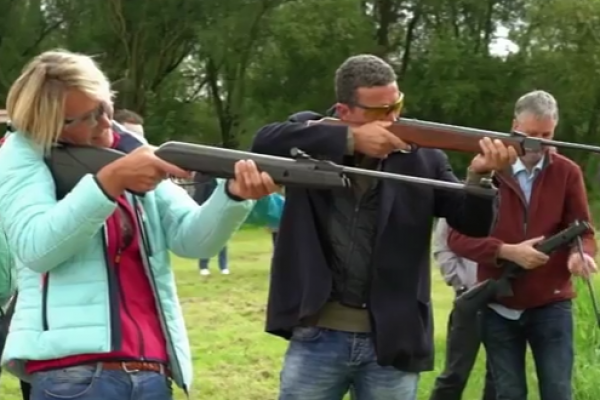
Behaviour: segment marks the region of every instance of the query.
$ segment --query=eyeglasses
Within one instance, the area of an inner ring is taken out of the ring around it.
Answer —
[[[383,119],[392,114],[399,115],[403,109],[404,99],[404,94],[400,92],[400,96],[398,100],[392,104],[388,105],[378,106],[368,106],[357,103],[353,104],[353,105],[362,109],[365,111],[365,116],[366,118],[375,120],[379,119]]]
[[[102,101],[95,109],[79,117],[71,119],[65,119],[64,122],[65,127],[69,127],[81,124],[84,124],[91,128],[96,127],[99,121],[103,116],[107,114],[108,109],[107,105]]]

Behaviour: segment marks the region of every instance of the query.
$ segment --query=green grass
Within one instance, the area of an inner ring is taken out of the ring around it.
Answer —
[[[208,277],[202,277],[198,274],[196,262],[190,260],[174,259],[177,272],[179,292],[185,313],[194,359],[196,380],[189,399],[234,400],[262,400],[277,399],[278,377],[286,342],[263,332],[271,247],[270,236],[263,230],[246,229],[239,232],[230,245],[231,275],[225,276],[215,273]],[[577,334],[577,361],[575,385],[577,400],[598,399],[600,376],[598,368],[600,333],[595,324],[587,290],[582,286],[577,304],[576,330]],[[446,319],[453,299],[452,291],[445,286],[438,273],[434,270],[432,287],[436,326],[436,366],[438,372],[443,362]],[[480,398],[483,379],[483,350],[463,398],[469,400]],[[0,397],[4,400],[18,400],[20,396],[16,380],[5,374],[0,381]],[[435,372],[423,374],[420,384],[419,399],[425,400],[436,376]],[[538,400],[535,377],[529,362],[530,399]],[[185,399],[183,393],[176,389],[176,399]],[[216,264],[210,267],[216,272]]]

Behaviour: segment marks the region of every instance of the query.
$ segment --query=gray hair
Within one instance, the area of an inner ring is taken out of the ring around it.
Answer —
[[[335,84],[336,98],[337,102],[350,105],[354,105],[357,103],[356,94],[357,89],[364,87],[373,87],[390,85],[396,81],[397,77],[392,67],[382,59],[376,56],[367,54],[363,54],[350,57],[337,69],[335,76]]]
[[[538,119],[551,118],[557,122],[559,118],[559,113],[556,99],[549,93],[541,90],[537,90],[528,93],[520,97],[515,104],[514,115],[516,119],[520,118],[523,114],[528,114]]]

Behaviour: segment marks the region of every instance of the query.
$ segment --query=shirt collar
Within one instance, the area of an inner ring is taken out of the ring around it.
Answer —
[[[526,167],[521,160],[522,159],[517,159],[517,160],[512,166],[512,171],[514,176],[515,176],[522,172],[528,172]],[[531,174],[536,174],[540,172],[542,170],[545,159],[544,155],[539,161],[533,168]]]

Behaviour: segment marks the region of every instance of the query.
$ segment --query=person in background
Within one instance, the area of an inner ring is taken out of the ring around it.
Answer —
[[[278,191],[262,198],[256,201],[255,205],[245,222],[247,224],[256,227],[266,228],[270,232],[276,232],[278,226],[279,226],[285,204],[285,199],[281,191]],[[276,240],[276,233],[272,233],[273,246]]]
[[[194,377],[191,351],[170,259],[172,255],[195,259],[215,255],[242,224],[254,206],[255,201],[275,191],[276,186],[268,174],[259,172],[255,162],[243,160],[235,163],[235,179],[220,180],[212,196],[200,207],[184,191],[169,180],[169,176],[188,178],[191,174],[155,156],[153,149],[128,134],[115,132],[112,121],[112,92],[109,81],[90,56],[62,50],[46,51],[31,60],[11,87],[7,97],[7,110],[14,129],[0,148],[0,226],[5,231],[11,253],[15,259],[18,295],[1,363],[4,369],[31,384],[31,400],[69,399],[90,400],[173,400],[173,383],[188,393]],[[57,197],[54,179],[45,161],[45,155],[56,142],[115,149],[124,152],[124,156],[104,166],[95,174],[86,174],[65,197]]]
[[[582,250],[574,243],[547,255],[535,249],[536,243],[559,232],[575,221],[592,222],[583,174],[578,164],[550,149],[539,151],[527,151],[510,168],[496,175],[499,185],[500,206],[496,225],[488,237],[472,238],[451,228],[448,238],[448,246],[456,255],[472,260],[478,264],[478,280],[498,279],[503,272],[498,263],[499,259],[510,260],[526,270],[512,281],[513,296],[499,298],[482,310],[482,336],[498,399],[526,400],[528,396],[526,365],[526,349],[529,344],[535,365],[540,400],[573,400],[572,375],[574,363],[574,335],[572,298],[576,297],[571,277],[576,276],[587,278],[598,270],[595,261],[597,245],[592,228],[582,235]],[[523,95],[515,104],[512,130],[534,137],[552,140],[559,120],[557,100],[548,92],[536,90]]]
[[[205,203],[212,195],[217,186],[217,180],[213,177],[200,173],[196,172],[193,177],[194,187],[194,191],[193,198],[199,206]],[[230,270],[228,266],[227,244],[220,249],[218,256],[218,267],[222,275],[230,275]],[[199,266],[200,274],[204,276],[210,275],[209,265],[210,259],[206,258],[199,259]]]
[[[285,199],[284,193],[285,193],[283,186],[279,192],[280,193],[274,193],[271,195],[271,202],[277,203],[273,206],[274,210],[278,210],[279,214],[277,218],[273,218],[266,223],[267,229],[270,233],[272,238],[272,244],[274,249],[276,244],[281,216],[284,207]]]
[[[122,125],[129,132],[135,135],[135,137],[145,144],[149,144],[145,137],[144,126],[144,120],[142,116],[138,114],[133,111],[126,109],[119,109],[114,112],[113,120]]]
[[[480,320],[468,315],[461,314],[455,307],[450,313],[447,327],[445,367],[441,375],[437,377],[430,400],[460,400],[477,357],[481,345]],[[450,250],[447,245],[448,225],[445,219],[441,218],[437,221],[433,239],[433,256],[440,269],[446,283],[453,288],[457,297],[477,283],[477,264],[467,259],[459,257]],[[496,396],[490,369],[487,364],[483,395],[482,400],[495,400]]]

